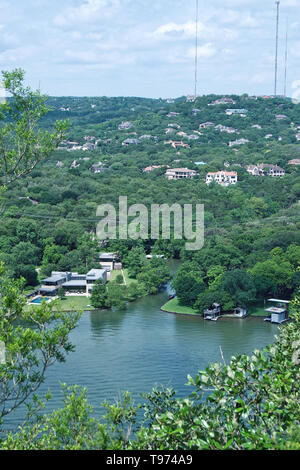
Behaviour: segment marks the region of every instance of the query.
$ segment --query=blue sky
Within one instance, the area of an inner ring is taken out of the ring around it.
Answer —
[[[26,0],[0,1],[0,70],[21,67],[26,70],[28,83],[36,88],[41,80],[41,90],[49,95],[114,96],[175,97],[193,93],[195,26],[195,0]],[[199,43],[198,94],[222,93],[272,94],[274,87],[275,19],[276,9],[274,0],[199,0]],[[300,0],[281,0],[281,13],[279,59],[279,93],[283,92],[285,33],[287,17],[289,22],[289,51],[288,94],[292,95],[300,76]]]

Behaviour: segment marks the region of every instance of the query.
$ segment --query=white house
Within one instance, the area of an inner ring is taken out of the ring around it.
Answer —
[[[238,181],[238,177],[237,172],[231,171],[221,171],[213,173],[213,172],[207,174],[206,177],[206,184],[208,185],[213,182],[215,182],[223,186],[235,185]]]

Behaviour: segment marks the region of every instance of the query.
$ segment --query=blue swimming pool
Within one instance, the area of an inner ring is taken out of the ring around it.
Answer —
[[[39,297],[31,301],[31,304],[41,304],[44,299],[47,302],[52,299],[45,297]]]

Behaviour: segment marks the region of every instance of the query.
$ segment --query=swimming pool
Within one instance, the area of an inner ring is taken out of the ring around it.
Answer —
[[[31,301],[31,304],[41,304],[44,299],[47,303],[48,302],[52,299],[45,297],[38,297]]]

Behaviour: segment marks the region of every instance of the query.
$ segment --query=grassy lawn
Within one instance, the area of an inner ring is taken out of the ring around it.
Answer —
[[[136,281],[135,279],[129,278],[127,269],[123,269],[123,273],[125,278],[126,284],[127,285],[131,284],[131,283]],[[110,281],[114,281],[118,275],[122,275],[122,271],[120,270],[113,270],[115,271],[111,271],[111,276]]]
[[[264,306],[262,305],[255,305],[248,308],[248,313],[252,316],[257,316],[264,317],[268,316],[268,313],[264,311]]]
[[[200,316],[200,314],[195,310],[191,307],[184,306],[180,305],[178,299],[177,300],[176,298],[169,301],[164,305],[161,308],[161,310],[171,313],[194,315]]]
[[[62,300],[61,303],[62,309],[65,311],[89,310],[91,310],[95,309],[92,307],[88,307],[88,305],[91,305],[91,299],[84,296],[69,296]]]
[[[60,301],[62,310],[65,311],[71,311],[94,310],[94,308],[92,307],[88,307],[88,305],[91,305],[91,299],[84,296],[69,296],[62,300]],[[27,307],[28,309],[32,309],[37,306],[33,305],[28,305]]]

